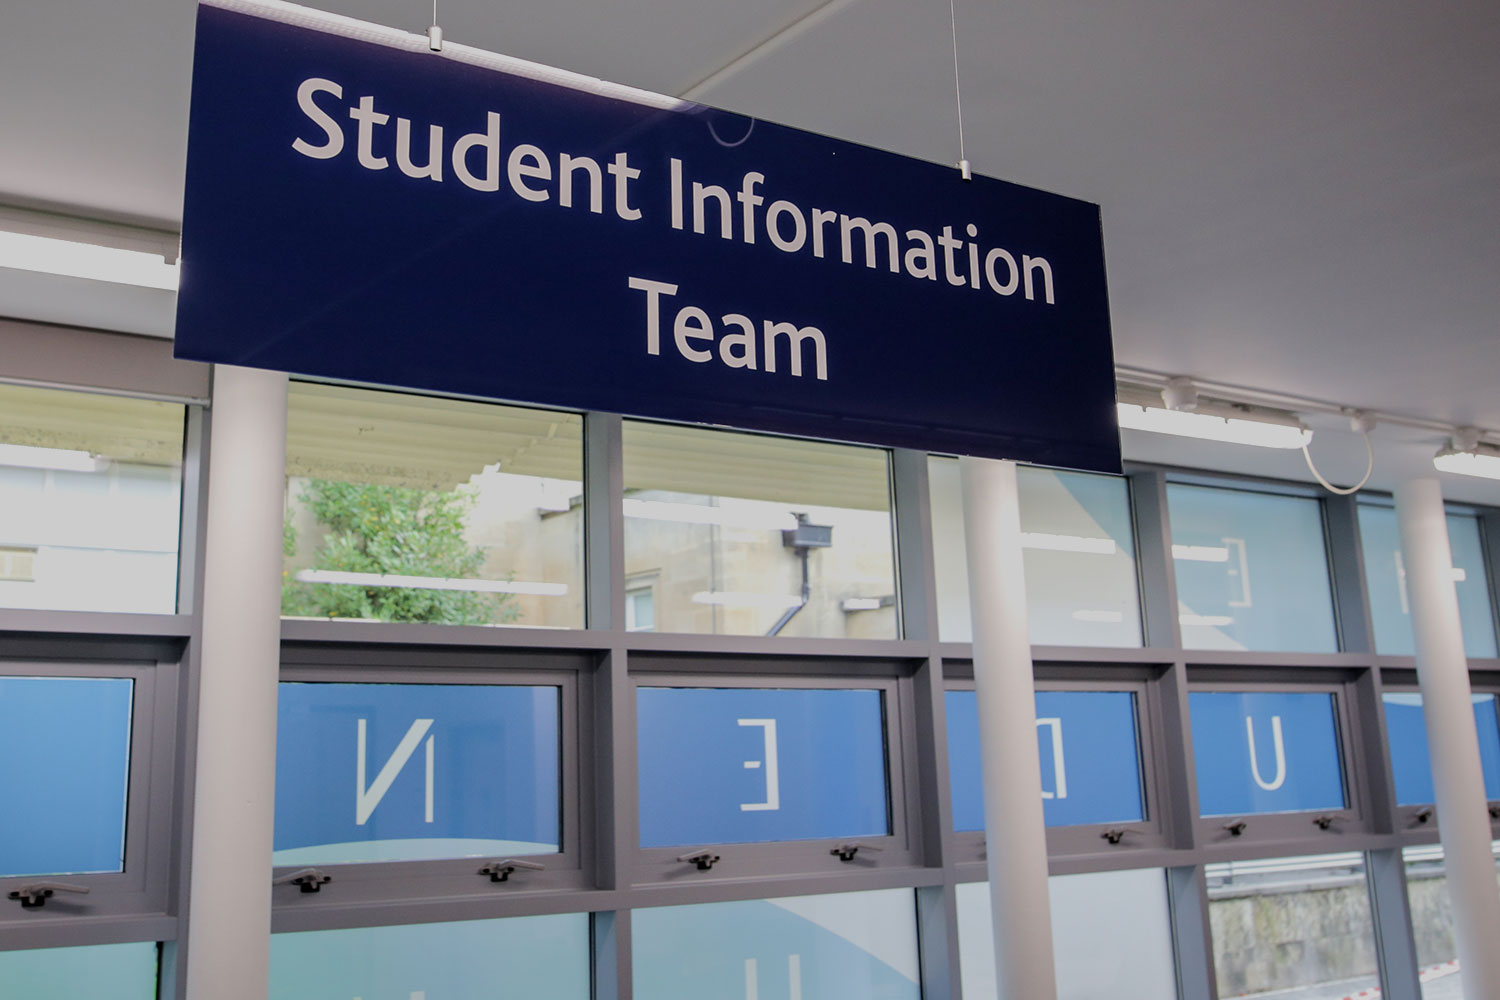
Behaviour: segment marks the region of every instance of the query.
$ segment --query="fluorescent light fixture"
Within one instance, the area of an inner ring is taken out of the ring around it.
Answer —
[[[1234,618],[1230,616],[1214,615],[1179,614],[1179,623],[1184,626],[1222,627],[1234,624]]]
[[[1462,475],[1500,480],[1500,451],[1479,443],[1473,450],[1464,451],[1447,448],[1437,454],[1433,460],[1434,467],[1440,471]]]
[[[750,592],[716,592],[703,591],[694,593],[691,599],[695,603],[731,607],[744,607],[783,610],[802,606],[804,600],[798,595],[769,594]]]
[[[789,511],[773,509],[729,508],[684,503],[626,498],[623,502],[623,513],[625,517],[681,523],[687,523],[770,530],[796,530],[797,518]]]
[[[1170,410],[1159,407],[1120,402],[1117,406],[1118,421],[1121,428],[1146,431],[1227,443],[1283,449],[1300,449],[1311,441],[1312,431],[1300,425],[1295,418],[1272,420],[1270,412],[1245,409],[1243,415],[1225,416],[1213,412]]]
[[[102,460],[85,451],[60,449],[0,443],[0,465],[47,470],[86,472],[97,472],[103,464]]]
[[[1172,544],[1172,555],[1175,560],[1217,563],[1227,563],[1229,559],[1229,551],[1227,547]]]
[[[499,593],[538,596],[565,596],[568,592],[568,584],[522,581],[496,581],[476,579],[445,578],[392,574],[382,574],[312,569],[304,569],[295,573],[295,579],[306,583],[341,584],[371,587],[382,587],[487,593]]]
[[[1116,553],[1118,546],[1112,538],[1105,538],[1035,532],[1022,532],[1021,541],[1022,547],[1031,549],[1112,555]]]
[[[179,266],[169,264],[158,254],[13,232],[0,232],[0,266],[37,272],[174,291],[179,287]]]
[[[1082,609],[1073,611],[1071,617],[1075,620],[1082,622],[1115,624],[1123,622],[1124,618],[1123,612],[1118,611]]]

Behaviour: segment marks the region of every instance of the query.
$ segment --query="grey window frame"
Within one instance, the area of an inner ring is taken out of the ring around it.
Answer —
[[[711,843],[652,848],[638,846],[639,823],[629,834],[636,846],[635,881],[639,886],[748,879],[774,880],[796,874],[836,877],[918,866],[921,832],[914,818],[920,810],[918,783],[909,749],[917,740],[912,686],[913,670],[901,661],[880,662],[806,663],[804,671],[786,672],[787,664],[739,659],[720,662],[698,657],[655,657],[633,656],[630,674],[630,739],[635,740],[635,699],[641,687],[722,689],[877,690],[882,696],[889,833],[882,836],[858,836],[758,843]],[[722,858],[710,871],[700,872],[691,864],[676,859],[699,847],[710,848]],[[863,852],[847,863],[830,853],[836,844],[855,841],[873,844],[879,852]]]
[[[354,684],[438,684],[460,686],[542,686],[559,688],[560,852],[517,856],[545,866],[544,870],[519,872],[503,883],[494,883],[478,869],[493,857],[330,864],[316,866],[334,879],[317,893],[304,893],[289,884],[273,890],[273,933],[455,919],[475,919],[572,910],[538,907],[540,896],[593,888],[592,859],[595,850],[592,784],[593,735],[581,720],[593,718],[592,685],[586,681],[595,664],[587,654],[560,650],[455,649],[284,642],[279,681]],[[275,866],[277,878],[307,866]]]

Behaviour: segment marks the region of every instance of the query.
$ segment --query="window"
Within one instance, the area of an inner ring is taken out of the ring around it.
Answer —
[[[563,914],[452,922],[283,933],[271,935],[270,1000],[325,1000],[358,997],[362,1000],[396,1000],[489,997],[559,1000],[590,1000],[589,921],[587,914]]]
[[[0,980],[5,996],[35,1000],[78,1000],[82,998],[108,998],[112,1000],[156,1000],[158,993],[158,947],[155,941],[0,952]]]
[[[805,1000],[847,1000],[853,996],[886,1000],[921,1000],[920,977],[914,896],[910,890],[893,889],[839,894],[660,907],[638,910],[634,914],[634,994],[637,1000],[680,1000],[691,997],[801,998]]]
[[[275,864],[285,866],[466,857],[550,854],[560,850],[560,700],[558,687],[505,685],[300,683],[283,682],[278,703]]]
[[[1348,804],[1344,782],[1336,699],[1332,693],[1276,691],[1199,691],[1190,692],[1189,699],[1200,816],[1217,817],[1323,810],[1343,810]]]
[[[7,765],[0,773],[0,801],[8,804],[0,813],[0,877],[120,872],[124,870],[127,797],[130,770],[133,681],[128,678],[48,676],[0,676],[0,757]]]
[[[1018,470],[1030,639],[1033,644],[1139,647],[1142,639],[1130,504],[1125,479],[1023,466]],[[957,460],[933,458],[929,461],[940,634],[945,641],[971,641],[971,629],[962,500]]]
[[[1037,735],[1042,774],[1044,819],[1048,826],[1137,822],[1146,818],[1140,750],[1137,734],[1135,693],[1127,691],[1048,690],[1036,692]],[[984,807],[981,781],[977,697],[971,689],[946,691],[948,751],[955,831],[975,831],[984,829]]]
[[[582,627],[583,620],[582,418],[575,414],[309,383],[292,383],[289,398],[283,611],[285,616],[453,624]]]
[[[171,614],[176,611],[181,487],[185,408],[179,404],[88,393],[0,384],[0,608]]]
[[[1353,853],[1304,857],[1289,857],[1206,865],[1215,973],[1220,997],[1274,997],[1289,999],[1356,996],[1379,986],[1375,939],[1363,854]]]
[[[650,583],[633,585],[627,588],[626,594],[625,621],[627,631],[655,631],[655,590],[654,581]]]
[[[1052,876],[1048,882],[1058,1000],[1156,1000],[1177,996],[1177,990],[1166,879],[1160,868]],[[962,989],[965,1000],[1000,1000],[996,982],[989,883],[976,882],[957,885],[957,901]]]
[[[623,424],[626,577],[655,573],[653,620],[656,631],[751,635],[887,638],[897,635],[888,455],[884,450],[630,421]]]
[[[1377,651],[1388,655],[1413,655],[1414,642],[1397,514],[1393,508],[1372,503],[1361,503],[1358,508],[1359,527]],[[1456,593],[1458,597],[1466,654],[1471,657],[1493,657],[1497,655],[1495,626],[1491,607],[1479,520],[1471,515],[1450,512],[1447,518]]]
[[[1167,491],[1183,646],[1190,649],[1329,652],[1338,650],[1320,504],[1314,499],[1170,483]]]
[[[1426,722],[1419,692],[1387,692],[1382,695],[1396,796],[1399,806],[1419,806],[1435,803],[1435,797]],[[1500,800],[1500,716],[1497,712],[1497,696],[1492,693],[1471,694],[1484,777],[1486,798],[1492,801]]]
[[[1462,975],[1453,934],[1452,904],[1447,882],[1443,849],[1439,845],[1407,846],[1403,851],[1409,909],[1424,1000],[1451,1000],[1462,995]],[[1497,855],[1497,869],[1500,869],[1500,841],[1491,848]]]
[[[847,690],[642,687],[637,696],[641,844],[643,848],[852,837],[878,837],[890,834],[884,703],[882,690]]]

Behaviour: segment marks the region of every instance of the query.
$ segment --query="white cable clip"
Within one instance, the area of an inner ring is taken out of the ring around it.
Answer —
[[[442,52],[443,32],[437,21],[437,2],[433,0],[432,23],[427,32],[428,41],[430,50],[434,52]]]

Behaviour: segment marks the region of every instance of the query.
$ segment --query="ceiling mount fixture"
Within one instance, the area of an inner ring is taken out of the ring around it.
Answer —
[[[1161,390],[1125,385],[1120,386],[1117,398],[1119,427],[1227,443],[1284,449],[1300,449],[1312,439],[1312,431],[1305,426],[1297,415],[1288,411],[1202,398],[1191,379],[1175,376]]]
[[[1457,428],[1451,438],[1448,446],[1439,451],[1433,460],[1434,467],[1439,471],[1475,477],[1500,480],[1500,447],[1482,442],[1480,429],[1472,427]]]

